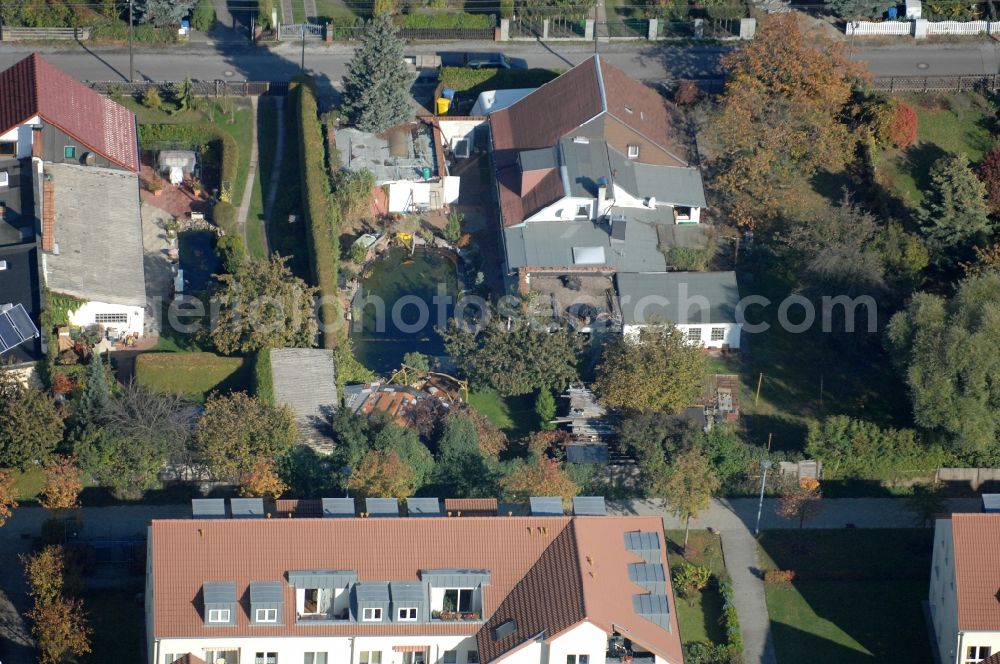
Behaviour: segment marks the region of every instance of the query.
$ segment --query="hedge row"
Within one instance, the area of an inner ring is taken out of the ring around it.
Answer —
[[[188,145],[193,150],[204,146],[210,148],[216,142],[220,151],[220,199],[226,202],[232,202],[232,190],[221,186],[221,182],[229,182],[231,187],[236,180],[239,162],[239,148],[234,138],[224,131],[210,124],[204,123],[184,124],[147,124],[139,125],[139,144],[142,149],[152,149],[163,143]]]
[[[727,580],[720,580],[719,585],[719,592],[723,602],[723,607],[721,620],[722,626],[726,632],[727,643],[730,649],[742,655],[744,647],[737,610],[734,601],[734,593],[731,582]]]
[[[270,360],[271,350],[268,346],[259,350],[255,358],[254,371],[254,393],[257,398],[268,405],[274,406],[275,402],[273,388],[273,380]]]
[[[403,15],[397,18],[396,23],[400,28],[413,29],[486,29],[495,27],[495,16],[491,14],[474,14],[463,12],[443,12],[441,13],[416,13]]]
[[[441,88],[451,88],[471,96],[477,96],[481,91],[538,87],[559,76],[562,71],[546,69],[521,69],[503,70],[473,69],[462,67],[445,67],[441,69],[440,78]]]
[[[307,241],[310,265],[315,284],[319,289],[323,304],[319,311],[324,348],[335,348],[337,344],[337,328],[339,324],[339,297],[337,281],[339,251],[336,240],[340,219],[334,204],[325,162],[324,145],[312,77],[300,77],[293,78],[290,91],[299,121],[299,155],[301,179],[302,205],[307,231]]]
[[[207,32],[212,28],[216,20],[216,16],[214,6],[212,0],[200,0],[192,12],[191,23],[193,28],[198,31]]]

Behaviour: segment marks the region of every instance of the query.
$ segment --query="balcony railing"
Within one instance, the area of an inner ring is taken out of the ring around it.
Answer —
[[[478,621],[482,620],[481,613],[476,611],[456,612],[432,611],[432,620],[439,621]]]

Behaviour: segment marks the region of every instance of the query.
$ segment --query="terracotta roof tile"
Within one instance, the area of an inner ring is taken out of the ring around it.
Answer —
[[[46,61],[35,52],[0,73],[0,133],[5,133],[36,115],[114,163],[133,172],[138,172],[138,149],[134,113],[94,91]]]
[[[965,631],[1000,631],[1000,601],[997,596],[1000,589],[1000,541],[1000,514],[978,514],[953,514],[951,518],[953,542],[959,629]]]
[[[219,632],[204,628],[198,598],[204,581],[234,582],[241,604],[234,627],[226,630],[231,636],[300,635],[477,635],[482,661],[490,661],[544,630],[549,638],[585,620],[611,633],[613,625],[639,644],[672,663],[682,661],[673,600],[670,600],[670,632],[638,617],[632,609],[632,596],[643,591],[628,580],[627,564],[640,559],[624,547],[625,533],[638,530],[662,534],[662,521],[655,517],[431,517],[418,519],[357,519],[165,520],[152,522],[150,540],[152,553],[155,638],[193,637]],[[478,621],[412,625],[387,624],[295,625],[293,589],[284,582],[287,571],[299,569],[355,569],[359,581],[417,580],[420,568],[482,568],[490,570],[490,583],[483,591],[484,623]],[[283,625],[257,628],[249,624],[246,601],[247,589],[252,581],[280,581],[285,595]],[[492,641],[491,629],[510,616],[518,622],[516,634],[500,642]],[[668,569],[664,551],[662,563]]]
[[[444,512],[458,516],[460,512],[462,516],[466,517],[477,516],[498,516],[498,503],[496,498],[467,498],[463,499],[451,498],[444,499]]]

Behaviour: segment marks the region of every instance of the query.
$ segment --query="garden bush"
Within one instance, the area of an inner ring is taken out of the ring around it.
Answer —
[[[721,623],[726,632],[727,643],[730,649],[742,654],[744,648],[738,615],[734,601],[734,592],[730,581],[720,581],[719,586],[719,592],[723,602],[723,609],[721,619]]]
[[[696,82],[688,80],[679,81],[674,93],[674,100],[677,104],[684,105],[688,105],[697,101],[700,91]]]
[[[247,250],[245,241],[239,233],[232,233],[218,238],[216,249],[225,270],[231,274],[236,274],[247,262]],[[235,209],[231,204],[225,203],[218,203],[232,210],[233,219],[232,223],[235,227]],[[223,215],[230,215],[227,210]]]
[[[495,16],[491,14],[474,14],[463,12],[429,12],[408,14],[397,18],[396,22],[399,27],[409,29],[486,29],[495,27]]]
[[[291,93],[299,121],[299,151],[302,203],[307,230],[308,253],[315,284],[319,289],[324,304],[319,310],[324,348],[336,348],[339,316],[337,277],[338,269],[337,233],[339,225],[339,211],[335,206],[326,169],[324,145],[313,83],[310,77],[296,77],[292,82]]]
[[[211,29],[216,19],[214,7],[212,0],[200,0],[192,13],[191,25],[196,30],[206,32]]]
[[[212,215],[212,219],[215,224],[225,232],[225,237],[236,237],[241,239],[237,225],[237,209],[231,204],[224,201],[220,201],[213,206]]]
[[[453,88],[459,92],[463,92],[470,96],[476,96],[481,92],[487,90],[530,88],[538,87],[554,79],[562,72],[558,70],[546,69],[523,69],[501,70],[473,69],[461,67],[442,67],[440,74],[440,88]]]
[[[154,149],[160,145],[184,145],[201,152],[204,162],[211,164],[218,154],[220,185],[219,199],[226,202],[232,202],[232,184],[236,181],[239,163],[239,148],[234,138],[224,131],[210,124],[204,123],[185,123],[181,124],[147,124],[139,126],[139,146],[144,149]]]
[[[792,570],[765,570],[764,575],[764,580],[765,584],[780,584],[792,582],[796,577],[796,572]]]
[[[891,119],[887,128],[887,137],[894,146],[900,149],[907,149],[917,138],[918,118],[914,109],[904,102],[899,101],[894,104]]]
[[[261,401],[274,407],[275,403],[273,388],[273,379],[271,370],[270,355],[270,348],[265,347],[258,352],[255,359],[254,368],[254,394]]]
[[[977,170],[977,174],[980,180],[985,184],[988,201],[991,211],[996,212],[1000,211],[1000,145],[993,148],[984,155],[982,162]]]

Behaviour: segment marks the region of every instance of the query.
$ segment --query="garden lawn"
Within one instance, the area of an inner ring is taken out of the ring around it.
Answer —
[[[984,153],[997,144],[990,131],[996,122],[996,109],[980,94],[973,92],[944,94],[907,95],[903,98],[918,114],[918,131],[916,143],[904,151],[892,149],[884,151],[875,159],[880,181],[912,208],[918,207],[923,201],[923,191],[927,189],[929,169],[936,160],[946,154],[964,153],[974,166],[980,161]]]
[[[84,664],[103,664],[111,662],[138,662],[142,660],[144,627],[143,612],[142,585],[139,581],[121,589],[108,589],[88,591],[83,597],[85,609],[93,630],[91,641],[92,652],[78,660]]]
[[[778,664],[846,664],[897,661],[931,664],[921,602],[927,595],[933,531],[918,529],[877,530],[848,529],[838,530],[810,530],[765,531],[760,538],[762,568],[793,570],[798,576],[792,583],[766,584],[765,592]]]
[[[160,392],[179,393],[197,401],[202,401],[212,392],[252,391],[252,362],[238,357],[225,357],[203,352],[178,352],[174,353],[144,353],[136,359],[135,377],[139,384]]]
[[[8,473],[14,478],[14,485],[16,492],[16,497],[19,503],[30,502],[36,501],[44,486],[45,474],[42,468],[34,466],[25,471],[21,471],[16,469],[8,469],[0,468],[0,470]]]
[[[725,644],[726,638],[725,631],[720,622],[722,615],[722,599],[718,591],[717,583],[714,579],[711,584],[696,597],[690,600],[680,597],[675,589],[674,595],[681,638],[684,644],[695,642],[708,642],[714,644]],[[685,560],[696,565],[709,567],[717,578],[729,578],[726,570],[719,536],[704,530],[691,530],[689,535],[688,558],[683,558],[680,553],[684,540],[684,530],[666,531],[669,561],[672,568],[679,565]]]
[[[496,426],[501,429],[512,439],[516,439],[538,429],[538,421],[534,409],[534,400],[533,395],[527,395],[516,397],[502,397],[493,390],[470,391],[469,396],[469,404],[487,418]]]

